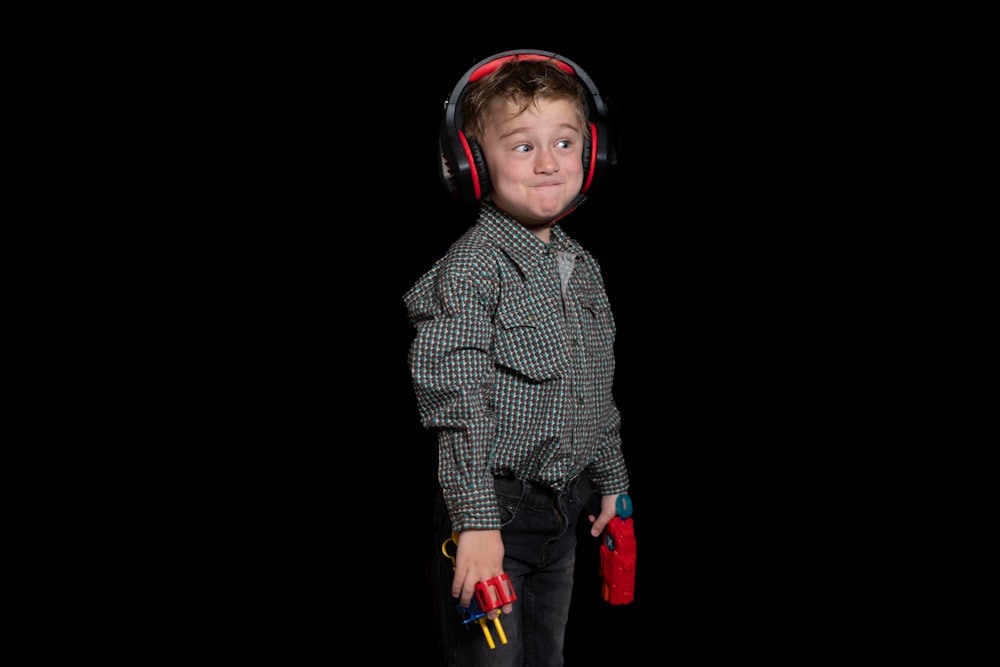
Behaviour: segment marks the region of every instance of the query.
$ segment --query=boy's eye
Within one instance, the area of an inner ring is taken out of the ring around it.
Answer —
[[[559,142],[558,141],[557,145],[563,148],[568,148],[570,143],[568,140],[564,140]]]
[[[532,150],[530,146],[526,144],[522,144],[515,147],[514,150],[520,152],[528,152]]]

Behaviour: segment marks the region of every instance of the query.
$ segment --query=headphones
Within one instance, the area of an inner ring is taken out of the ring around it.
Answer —
[[[512,50],[497,54],[477,63],[462,77],[446,100],[439,141],[441,163],[439,175],[447,191],[457,198],[470,202],[481,200],[491,192],[491,183],[481,149],[475,140],[467,138],[462,130],[463,124],[461,108],[462,99],[469,84],[491,73],[504,63],[512,59],[531,60],[553,60],[566,72],[575,76],[583,85],[589,106],[589,135],[586,139],[583,155],[584,179],[580,194],[570,210],[582,203],[585,195],[603,183],[616,160],[609,138],[609,113],[604,101],[590,77],[575,63],[552,52],[529,50]]]

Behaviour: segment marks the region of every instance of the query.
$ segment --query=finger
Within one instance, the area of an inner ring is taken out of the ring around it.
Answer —
[[[467,593],[464,589],[460,598],[460,602],[463,608],[469,608],[471,605],[473,597],[473,590],[469,589]]]

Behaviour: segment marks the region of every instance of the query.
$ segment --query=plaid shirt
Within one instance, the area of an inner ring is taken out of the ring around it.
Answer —
[[[454,530],[501,528],[493,482],[495,474],[506,474],[561,490],[585,470],[603,495],[626,493],[629,483],[621,449],[619,412],[613,400],[615,326],[599,266],[594,258],[556,224],[552,228],[549,245],[490,204],[482,202],[477,221],[405,295],[404,301],[416,334],[409,351],[409,365],[422,425],[438,432],[439,478]]]

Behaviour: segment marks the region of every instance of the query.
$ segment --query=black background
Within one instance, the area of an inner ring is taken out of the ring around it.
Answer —
[[[338,275],[348,275],[350,314],[325,297],[335,328],[359,339],[356,350],[331,342],[348,360],[351,376],[331,378],[331,390],[346,383],[350,426],[361,428],[359,474],[370,468],[379,476],[361,491],[375,509],[368,543],[378,568],[376,591],[387,600],[405,592],[409,612],[384,631],[406,641],[388,646],[404,655],[431,655],[435,633],[421,570],[429,548],[433,558],[437,545],[427,544],[435,467],[435,440],[420,428],[404,359],[413,332],[406,320],[401,296],[470,224],[474,209],[449,198],[437,178],[437,132],[444,100],[459,78],[477,61],[510,48],[543,48],[561,53],[585,69],[616,111],[620,164],[608,188],[595,194],[563,224],[601,263],[618,325],[616,397],[623,416],[623,445],[631,476],[638,555],[635,603],[615,608],[599,599],[598,541],[581,534],[577,582],[566,648],[568,665],[621,661],[623,651],[640,655],[656,651],[665,641],[697,643],[717,632],[743,635],[756,578],[737,575],[752,558],[741,532],[748,499],[733,489],[754,489],[744,464],[754,423],[766,417],[743,400],[761,391],[753,369],[770,364],[747,345],[773,297],[755,293],[761,278],[747,278],[749,227],[761,224],[753,210],[759,197],[760,163],[751,156],[761,138],[733,119],[730,106],[749,103],[736,91],[701,99],[703,87],[720,85],[692,78],[664,52],[613,49],[579,40],[541,44],[537,40],[468,38],[423,44],[372,70],[371,91],[350,123],[330,128],[347,136],[347,147],[362,147],[341,163],[327,187],[339,210],[332,225],[334,243],[346,227],[350,245],[330,254],[342,257]],[[359,176],[366,185],[360,198],[353,183]]]
[[[601,263],[618,326],[616,396],[623,418],[623,447],[630,472],[638,555],[635,602],[613,607],[599,599],[598,541],[581,533],[577,582],[567,638],[567,665],[578,665],[674,651],[710,656],[768,646],[768,654],[814,633],[813,599],[840,581],[826,561],[842,547],[824,541],[832,499],[816,492],[830,484],[825,444],[842,439],[853,418],[844,416],[836,378],[851,371],[854,328],[838,314],[844,228],[833,224],[854,202],[840,189],[853,178],[840,167],[850,124],[830,121],[850,111],[850,100],[827,95],[831,72],[823,53],[801,62],[763,41],[701,33],[678,44],[648,33],[623,50],[602,39],[487,38],[469,31],[444,37],[374,38],[361,49],[327,39],[287,38],[197,79],[205,104],[198,134],[205,144],[184,173],[200,193],[210,181],[212,198],[197,211],[211,220],[192,233],[200,257],[190,285],[204,367],[190,391],[219,406],[211,438],[226,444],[203,456],[225,473],[205,479],[223,489],[226,529],[219,534],[214,511],[203,535],[228,555],[217,564],[244,574],[219,583],[219,606],[241,621],[234,640],[287,652],[366,652],[375,662],[431,658],[435,647],[433,610],[423,567],[438,549],[430,541],[437,443],[420,425],[405,360],[412,335],[401,296],[473,221],[474,208],[447,196],[438,179],[437,134],[445,98],[471,65],[502,50],[534,48],[559,52],[582,67],[615,107],[620,163],[609,184],[562,223]]]

